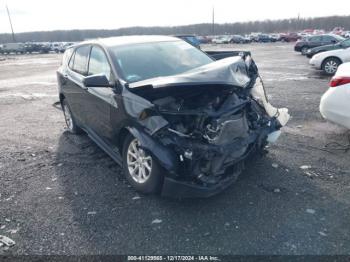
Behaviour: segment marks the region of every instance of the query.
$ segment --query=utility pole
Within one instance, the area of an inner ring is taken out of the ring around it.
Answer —
[[[8,13],[9,22],[11,27],[12,35],[13,42],[16,42],[13,28],[11,19],[9,10],[6,4],[7,15]]]
[[[214,29],[215,25],[215,10],[213,5],[212,12],[212,35],[215,35],[215,27]]]

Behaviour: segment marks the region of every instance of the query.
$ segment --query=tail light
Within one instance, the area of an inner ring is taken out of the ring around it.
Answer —
[[[346,77],[336,76],[338,77],[333,77],[330,82],[330,84],[329,82],[330,87],[336,87],[341,85],[348,84],[350,83],[350,77]]]

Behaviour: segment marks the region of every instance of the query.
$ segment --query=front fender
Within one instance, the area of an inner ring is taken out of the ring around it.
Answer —
[[[178,158],[175,152],[174,152],[169,148],[163,145],[145,132],[142,131],[134,127],[128,127],[129,132],[140,141],[142,147],[149,151],[158,161],[160,165],[172,174],[176,174],[178,170]]]

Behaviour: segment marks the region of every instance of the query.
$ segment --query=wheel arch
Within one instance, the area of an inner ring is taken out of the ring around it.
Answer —
[[[336,56],[331,56],[324,58],[321,64],[321,68],[325,67],[324,66],[324,63],[328,60],[332,58],[333,58],[340,61],[340,65],[341,64],[343,63],[342,59]]]
[[[123,127],[119,132],[118,134],[117,141],[117,146],[119,150],[119,152],[122,152],[123,151],[123,147],[125,139],[128,135],[131,135],[131,133],[127,127]]]

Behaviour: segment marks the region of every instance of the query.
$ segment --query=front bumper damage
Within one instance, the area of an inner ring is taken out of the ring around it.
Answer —
[[[284,108],[280,109],[274,107],[268,102],[263,85],[254,62],[250,57],[233,57],[215,62],[203,67],[176,76],[153,79],[131,85],[123,93],[126,112],[135,120],[133,125],[129,127],[129,131],[140,140],[142,147],[154,157],[166,171],[161,195],[179,198],[196,197],[208,197],[216,194],[228,187],[234,182],[242,171],[247,160],[263,152],[267,143],[276,140],[280,134],[280,130],[289,120],[288,110]]]

